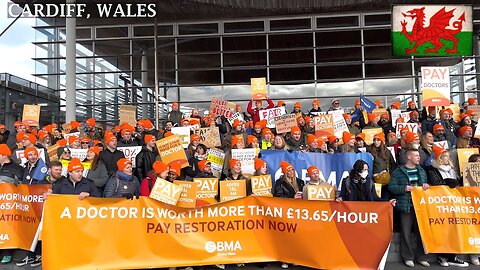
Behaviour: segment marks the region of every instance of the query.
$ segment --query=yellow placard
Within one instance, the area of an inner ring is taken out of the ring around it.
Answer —
[[[179,135],[173,135],[166,138],[156,141],[156,145],[162,162],[168,164],[173,161],[179,161],[182,168],[187,167],[188,165],[188,161],[181,141]]]
[[[380,183],[374,183],[376,193],[379,198],[381,198],[382,190],[382,184]]]
[[[267,95],[266,78],[264,77],[260,78],[251,78],[251,85],[252,99],[255,100],[266,99],[267,97]]]
[[[458,150],[457,148],[458,162],[460,170],[460,173],[463,175],[465,164],[468,163],[468,160],[471,155],[475,154],[479,154],[479,149],[477,148],[459,148]]]
[[[335,188],[334,186],[320,185],[307,185],[307,192],[308,200],[333,201],[335,198]]]
[[[365,135],[365,142],[368,146],[369,145],[373,143],[373,139],[374,135],[378,134],[383,132],[382,128],[373,128],[369,129],[362,129],[362,133],[366,134]]]
[[[261,196],[265,196],[272,197],[272,180],[271,175],[262,175],[260,176],[253,176],[249,179],[251,179],[252,192],[254,195]]]
[[[212,204],[217,202],[218,190],[218,179],[216,178],[194,178],[194,181],[197,185],[196,199],[196,203],[197,207]]]
[[[181,181],[175,180],[173,183],[183,189],[178,200],[177,205],[177,206],[185,208],[194,208],[196,207],[196,203],[197,185],[195,182],[187,181]]]
[[[244,180],[223,180],[225,181],[220,181],[220,201],[223,202],[245,197],[246,195],[246,181]]]
[[[150,194],[150,198],[172,205],[176,205],[180,197],[181,193],[183,190],[183,188],[161,178],[157,178],[153,187]]]

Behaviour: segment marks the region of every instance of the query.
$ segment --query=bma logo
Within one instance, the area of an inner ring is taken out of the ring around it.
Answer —
[[[470,237],[468,240],[469,244],[473,246],[474,245],[480,245],[480,238],[476,238]]]
[[[242,247],[239,240],[235,241],[231,240],[233,241],[219,241],[215,242],[211,241],[206,242],[205,246],[205,250],[209,253],[214,253],[215,251],[220,252],[229,252],[233,251],[242,250]]]
[[[9,235],[7,234],[0,234],[0,241],[8,241],[9,239]]]

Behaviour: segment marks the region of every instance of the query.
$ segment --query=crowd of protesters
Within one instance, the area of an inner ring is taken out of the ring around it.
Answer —
[[[189,145],[185,150],[189,166],[181,169],[180,162],[162,163],[155,142],[172,135],[172,128],[178,126],[218,127],[222,144],[219,148],[225,152],[225,164],[219,181],[247,179],[247,195],[252,193],[248,175],[242,172],[241,162],[231,157],[231,149],[256,148],[262,150],[282,150],[329,154],[369,152],[373,157],[373,175],[369,175],[368,163],[360,159],[355,163],[348,177],[343,180],[336,197],[336,201],[390,201],[400,215],[401,256],[407,266],[414,267],[414,259],[424,266],[428,266],[418,232],[410,191],[417,186],[427,189],[431,185],[447,185],[452,188],[463,184],[460,173],[450,158],[457,148],[479,148],[479,139],[473,136],[476,126],[473,112],[463,107],[459,122],[452,119],[453,113],[450,109],[430,107],[420,110],[413,101],[408,102],[409,123],[418,123],[418,133],[413,133],[407,129],[402,129],[398,139],[395,130],[396,123],[407,122],[400,117],[392,124],[390,109],[401,109],[400,102],[393,102],[382,115],[365,113],[358,100],[348,112],[341,107],[339,98],[331,100],[328,111],[342,110],[349,132],[344,131],[340,139],[332,134],[325,139],[316,136],[314,118],[322,112],[318,99],[313,101],[311,110],[304,110],[299,102],[294,103],[291,113],[296,115],[297,124],[288,133],[278,134],[275,129],[266,128],[266,120],[260,120],[260,110],[276,107],[269,99],[249,102],[245,113],[241,106],[237,104],[236,111],[241,113],[243,120],[235,119],[231,125],[225,117],[211,114],[205,117],[200,116],[196,108],[188,115],[183,114],[178,103],[174,103],[163,128],[156,128],[149,119],[138,120],[135,127],[125,123],[108,130],[91,118],[83,123],[73,121],[63,125],[53,123],[42,127],[23,122],[15,122],[15,130],[8,130],[4,125],[0,125],[0,182],[30,184],[52,184],[51,192],[55,194],[76,194],[82,199],[89,196],[110,198],[148,196],[158,177],[170,181],[214,177],[211,164],[207,159],[208,147],[200,142],[202,138],[192,132]],[[284,160],[280,166],[283,174],[274,184],[272,191],[274,197],[307,199],[307,185],[331,185],[320,178],[320,170],[316,166],[306,167],[310,181],[298,178],[293,166]],[[454,255],[441,254],[437,257],[441,266],[469,266]],[[136,157],[134,163],[116,148],[126,146],[141,146],[142,150]],[[255,175],[269,175],[266,162],[261,159],[261,150],[254,162]],[[41,256],[38,250],[29,254],[18,266],[29,265],[36,266],[41,264]],[[36,172],[42,149],[48,173],[42,179],[38,179]],[[363,129],[381,128],[382,132],[374,135],[372,144],[367,144]],[[73,149],[88,149],[85,160],[71,157]],[[412,226],[417,237],[417,250],[412,242],[410,234]],[[377,195],[373,183],[383,183],[381,196]],[[47,154],[47,148],[58,145],[54,158]],[[433,143],[447,141],[449,150],[441,148]],[[475,265],[480,265],[477,255],[471,255],[471,262]],[[6,253],[1,263],[9,263],[12,255]],[[476,98],[468,98],[468,105],[477,105]],[[476,162],[480,161],[479,155],[472,155],[469,161]],[[18,151],[22,151],[26,161],[22,164]],[[278,100],[277,107],[287,106],[285,102]],[[78,131],[80,136],[64,136]],[[383,108],[381,101],[376,101],[377,108]],[[88,173],[84,174],[85,164],[88,164]],[[282,268],[288,268],[288,264],[284,263]]]

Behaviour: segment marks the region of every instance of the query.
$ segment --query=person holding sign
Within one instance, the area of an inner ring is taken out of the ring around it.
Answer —
[[[108,172],[103,162],[99,157],[100,150],[97,146],[93,146],[88,149],[86,157],[84,161],[90,163],[90,167],[87,174],[87,178],[93,181],[95,184],[95,186],[102,192],[109,177]]]
[[[274,197],[288,198],[303,199],[303,193],[304,181],[295,176],[297,173],[292,165],[285,161],[282,161],[280,164],[283,174],[275,183],[274,190]]]
[[[228,174],[227,174],[225,179],[221,179],[218,183],[219,187],[219,193],[220,191],[220,183],[221,181],[232,180],[246,180],[246,194],[247,196],[251,194],[252,194],[251,184],[248,178],[243,175],[242,172],[241,163],[239,160],[231,158],[229,162],[229,169]]]
[[[250,100],[247,106],[247,111],[252,117],[253,123],[254,125],[258,122],[260,121],[260,112],[261,110],[270,109],[275,107],[274,103],[268,98],[266,100],[268,104],[269,105],[265,108],[262,107],[262,100],[256,100],[255,103],[255,108],[253,108],[253,100]]]
[[[152,166],[154,168],[148,172],[147,171],[147,176],[143,179],[140,186],[139,191],[140,196],[149,196],[152,189],[155,184],[157,178],[166,179],[167,179],[168,176],[169,170],[168,166],[164,163],[160,161],[155,161]]]
[[[168,164],[169,170],[167,178],[164,180],[166,180],[172,183],[176,180],[182,180],[181,177],[181,165],[179,161],[178,160],[174,160],[176,161],[173,161]]]
[[[428,181],[432,186],[443,185],[447,185],[451,188],[459,187],[459,177],[454,168],[449,152],[443,148],[434,145],[433,148],[434,155],[434,159],[431,165],[427,167],[427,177]],[[467,267],[469,263],[467,263],[462,260],[458,259],[455,254],[439,254],[438,259],[439,264],[444,267],[453,266]]]
[[[129,199],[139,195],[139,180],[133,175],[133,171],[132,162],[128,159],[122,158],[117,161],[117,172],[109,178],[105,186],[104,193],[104,198],[118,198],[125,197]]]
[[[414,267],[414,258],[416,257],[420,264],[427,267],[431,265],[426,260],[426,256],[416,220],[415,210],[412,201],[411,192],[414,187],[421,187],[425,190],[429,189],[426,173],[420,165],[421,158],[418,149],[410,148],[405,151],[405,156],[406,160],[405,165],[400,166],[394,171],[392,173],[390,182],[387,189],[394,195],[398,202],[396,209],[400,214],[400,224],[401,256],[407,266]],[[410,237],[412,226],[414,227],[414,231],[417,241],[416,250],[414,250]]]
[[[308,187],[311,186],[332,186],[324,180],[320,178],[320,173],[319,169],[315,166],[310,166],[307,170],[310,180],[304,185],[302,193],[303,199],[307,200],[308,198]]]

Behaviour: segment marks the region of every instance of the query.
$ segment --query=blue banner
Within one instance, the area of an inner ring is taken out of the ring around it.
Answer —
[[[376,104],[367,98],[362,95],[360,95],[360,102],[362,107],[369,113],[370,113],[376,108]]]
[[[280,162],[286,161],[294,167],[297,173],[299,178],[308,181],[309,179],[307,172],[307,168],[313,165],[318,167],[320,171],[320,178],[321,178],[333,185],[334,184],[340,189],[341,180],[347,176],[352,169],[355,162],[360,159],[368,163],[370,171],[370,176],[372,176],[372,170],[373,158],[370,153],[360,153],[356,154],[352,153],[337,153],[333,154],[313,153],[305,153],[298,151],[291,152],[283,150],[261,150],[261,159],[267,163],[269,173],[272,175],[272,180],[273,182],[282,176],[283,174],[280,167]]]
[[[37,163],[36,167],[33,172],[32,177],[34,179],[37,181],[40,181],[44,179],[48,174],[48,168],[42,158],[39,158]]]

